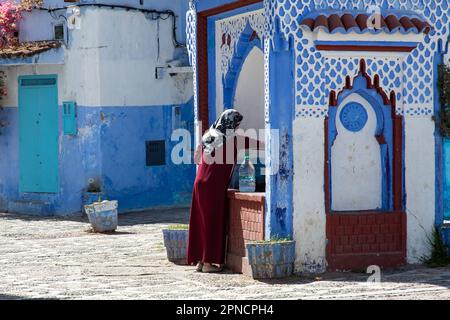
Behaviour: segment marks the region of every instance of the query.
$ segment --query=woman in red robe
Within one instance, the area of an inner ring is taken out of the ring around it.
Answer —
[[[202,149],[201,158],[194,186],[190,218],[188,250],[188,264],[197,264],[197,272],[221,272],[225,259],[227,208],[227,191],[237,156],[237,151],[240,147],[235,131],[244,117],[237,110],[230,109],[225,111],[204,135],[202,139]],[[245,145],[250,144],[246,138]]]

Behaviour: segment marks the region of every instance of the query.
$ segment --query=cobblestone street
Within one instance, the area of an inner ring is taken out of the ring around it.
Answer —
[[[153,211],[120,215],[117,233],[109,235],[95,234],[89,231],[90,227],[86,218],[41,218],[4,214],[0,214],[0,299],[46,298],[57,299],[331,299],[450,299],[450,268],[432,269],[421,267],[409,267],[393,272],[382,273],[382,285],[370,286],[366,283],[367,275],[354,273],[326,274],[319,277],[294,277],[285,280],[271,281],[258,281],[236,274],[203,274],[194,272],[194,267],[172,265],[167,261],[163,242],[161,229],[169,224],[187,223],[188,214],[187,209]]]

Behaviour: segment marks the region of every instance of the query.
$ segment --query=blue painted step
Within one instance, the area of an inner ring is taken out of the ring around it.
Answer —
[[[18,200],[14,201],[8,201],[8,212],[13,213],[17,213],[33,215],[49,215],[49,213],[53,211],[50,202],[43,201],[29,200]]]

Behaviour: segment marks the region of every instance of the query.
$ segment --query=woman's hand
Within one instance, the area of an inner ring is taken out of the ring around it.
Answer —
[[[194,152],[194,163],[198,165],[199,164],[200,164],[202,156],[202,144],[199,144]]]

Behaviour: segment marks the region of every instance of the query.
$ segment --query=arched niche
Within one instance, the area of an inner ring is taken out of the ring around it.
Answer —
[[[362,62],[360,72],[352,84],[349,78],[346,79],[346,85],[337,98],[333,92],[330,98],[330,106],[327,125],[328,131],[327,140],[328,186],[329,208],[332,212],[363,211],[389,211],[394,209],[394,148],[395,144],[401,144],[401,140],[394,141],[395,93],[389,99],[379,86],[379,80],[376,76],[373,85],[370,78],[365,72],[365,66]]]
[[[332,211],[347,211],[376,210],[383,208],[383,181],[382,148],[376,138],[382,125],[382,117],[377,116],[378,107],[371,104],[362,94],[356,92],[347,96],[338,106],[335,119],[336,136],[331,147],[331,173],[332,207]]]
[[[237,80],[234,98],[234,107],[243,114],[244,118],[241,126],[244,130],[251,129],[264,129],[265,124],[264,115],[264,56],[262,51],[257,46],[253,46],[243,64],[241,71]]]
[[[264,129],[264,54],[262,48],[262,43],[257,34],[248,24],[241,35],[239,40],[233,57],[230,64],[230,68],[223,80],[224,109],[234,108],[241,112],[244,118],[241,128],[246,129]]]

